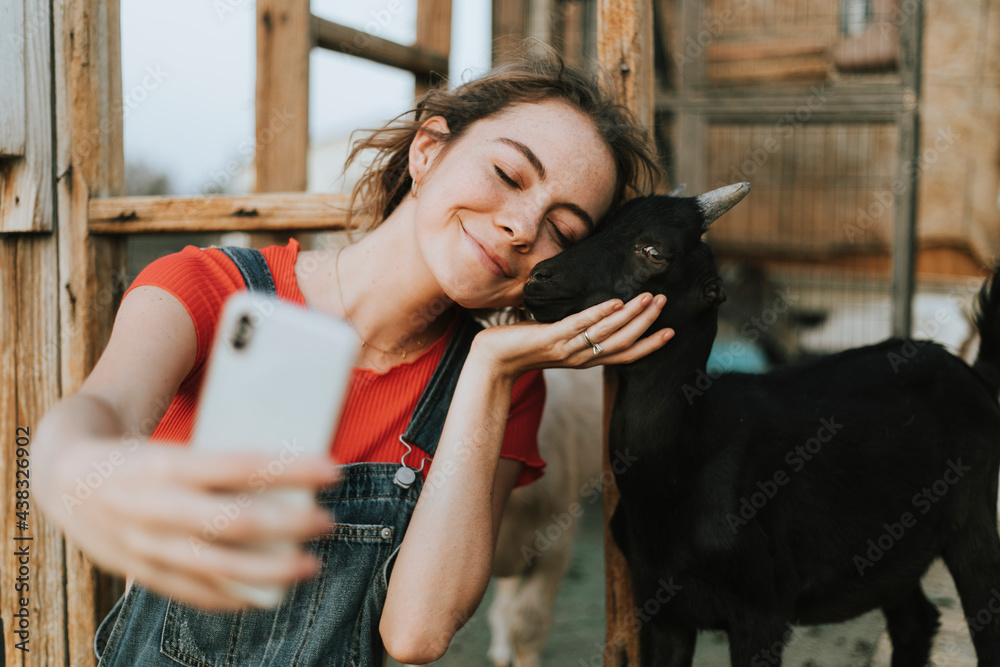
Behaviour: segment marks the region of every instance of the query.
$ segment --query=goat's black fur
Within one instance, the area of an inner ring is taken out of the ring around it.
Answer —
[[[967,618],[983,620],[991,597],[1000,587],[1000,544],[996,520],[998,470],[1000,466],[1000,273],[982,288],[976,322],[983,339],[979,358],[972,368],[934,342],[895,338],[762,375],[728,374],[710,378],[705,366],[716,332],[719,304],[725,297],[710,248],[701,240],[704,219],[695,199],[657,196],[633,200],[620,209],[599,234],[536,266],[525,288],[525,305],[540,321],[553,321],[610,298],[629,299],[646,290],[669,298],[651,332],[670,325],[677,333],[663,348],[632,364],[615,366],[618,384],[610,426],[610,446],[639,459],[615,478],[622,497],[612,519],[612,534],[629,562],[636,604],[650,614],[639,630],[644,665],[689,665],[697,629],[727,630],[733,665],[778,665],[788,625],[840,622],[877,607],[884,611],[893,645],[893,667],[926,665],[939,614],[920,589],[920,579],[937,556],[943,557],[954,578]],[[980,665],[1000,665],[1000,613],[971,628]],[[663,602],[663,585],[674,586],[677,594]]]

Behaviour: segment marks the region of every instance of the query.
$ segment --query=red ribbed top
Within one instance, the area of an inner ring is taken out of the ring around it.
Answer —
[[[181,384],[166,413],[150,437],[151,440],[187,443],[190,439],[208,356],[224,300],[233,293],[246,288],[238,269],[220,249],[212,248],[202,249],[189,245],[179,252],[157,259],[141,271],[126,292],[140,285],[158,286],[173,295],[188,309],[197,333],[197,353],[194,367]],[[406,449],[398,441],[455,328],[455,317],[444,334],[423,353],[412,361],[400,364],[383,373],[361,368],[353,368],[343,413],[331,446],[331,457],[339,463],[370,462],[398,462]],[[541,371],[530,371],[515,382],[501,456],[525,463],[515,485],[527,484],[542,476],[545,464],[538,453],[537,435],[545,396],[545,388]],[[294,268],[300,245],[291,237],[286,246],[274,245],[260,249],[273,275],[278,297],[305,307],[305,301],[295,279]],[[422,451],[415,447],[406,462],[419,468]],[[425,480],[430,465],[422,470]]]

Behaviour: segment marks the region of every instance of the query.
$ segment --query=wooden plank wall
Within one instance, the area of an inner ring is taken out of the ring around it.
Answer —
[[[23,155],[26,129],[25,91],[25,41],[24,0],[0,0],[0,91],[4,91],[0,98],[0,157]]]
[[[53,223],[51,157],[51,90],[49,18],[51,14],[48,3],[35,0],[14,0],[23,3],[24,11],[19,25],[5,24],[7,17],[16,18],[17,12],[10,5],[0,12],[0,68],[0,96],[4,101],[13,103],[6,111],[0,108],[0,129],[7,122],[5,118],[9,113],[15,133],[20,133],[20,150],[16,149],[17,138],[11,134],[6,155],[24,155],[20,157],[0,159],[0,233],[51,231]],[[8,83],[17,86],[16,80],[21,80],[21,90],[7,88]],[[10,0],[0,0],[1,9]],[[0,144],[0,155],[5,155],[5,148]],[[22,121],[19,129],[14,116]]]
[[[0,421],[4,439],[0,488],[9,511],[0,520],[5,536],[31,536],[26,597],[28,613],[29,651],[21,651],[15,646],[12,620],[21,603],[12,595],[0,595],[0,613],[4,620],[4,665],[94,665],[93,640],[97,617],[112,604],[111,579],[101,575],[82,554],[28,504],[27,530],[14,524],[15,429],[20,425],[30,431],[55,400],[78,389],[106,342],[122,289],[112,278],[123,270],[123,240],[94,238],[87,235],[87,198],[120,193],[123,186],[118,0],[65,0],[53,6],[44,0],[25,0],[25,75],[28,115],[25,155],[19,173],[57,174],[57,182],[42,178],[21,191],[29,193],[18,202],[10,200],[11,180],[5,183],[5,197],[0,203],[0,217],[33,221],[29,227],[42,231],[39,221],[59,221],[50,233],[12,233],[8,226],[0,236],[0,306],[2,310]],[[11,548],[0,555],[0,576],[11,587],[20,566]],[[5,177],[19,172],[6,168]]]
[[[5,590],[0,599],[0,614],[4,635],[4,665],[39,665],[62,664],[64,619],[61,539],[32,508],[30,440],[33,424],[59,396],[58,309],[54,298],[58,283],[56,241],[53,235],[22,233],[50,228],[53,215],[51,192],[41,193],[40,188],[52,186],[45,167],[51,169],[51,62],[47,2],[28,0],[23,7],[31,17],[37,11],[43,24],[19,21],[16,32],[6,31],[6,37],[17,44],[21,59],[4,63],[19,68],[25,85],[17,92],[21,114],[29,107],[35,113],[25,119],[21,157],[0,161],[0,350],[0,435],[4,439],[0,461],[0,489],[5,510],[0,520],[7,546],[0,556],[0,576]],[[17,473],[19,460],[26,462],[29,498],[17,498]],[[27,456],[18,457],[18,435],[27,437]],[[15,548],[28,547],[24,562],[20,562]],[[29,586],[14,593],[17,583]],[[11,91],[0,91],[6,98]]]
[[[599,64],[614,76],[617,100],[631,110],[652,136],[653,130],[654,96],[653,17],[651,0],[598,0],[597,48]],[[639,664],[638,638],[632,623],[628,622],[635,606],[626,562],[614,543],[607,524],[620,496],[614,484],[604,489],[607,638],[605,646],[604,664],[613,667]],[[611,475],[608,452],[608,423],[615,390],[611,373],[605,368],[604,475]]]

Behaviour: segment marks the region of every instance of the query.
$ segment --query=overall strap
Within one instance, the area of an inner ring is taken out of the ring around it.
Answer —
[[[262,254],[259,250],[234,246],[227,246],[218,248],[230,258],[241,272],[248,291],[263,292],[271,296],[276,296],[276,289],[272,275]]]
[[[405,442],[415,445],[432,457],[434,456],[460,373],[474,337],[483,327],[464,311],[460,309],[456,328],[439,363],[419,400],[418,404],[402,437]]]

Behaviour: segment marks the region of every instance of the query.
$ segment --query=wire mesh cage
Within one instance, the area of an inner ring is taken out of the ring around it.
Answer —
[[[748,197],[714,225],[707,236],[724,274],[729,302],[722,305],[718,351],[733,345],[748,351],[742,360],[726,355],[732,370],[761,369],[807,356],[870,343],[905,331],[912,292],[914,179],[906,167],[916,141],[912,85],[915,74],[912,16],[904,14],[899,0],[663,0],[656,3],[660,124],[658,131],[671,179],[690,184],[688,194],[746,180],[752,184]]]

